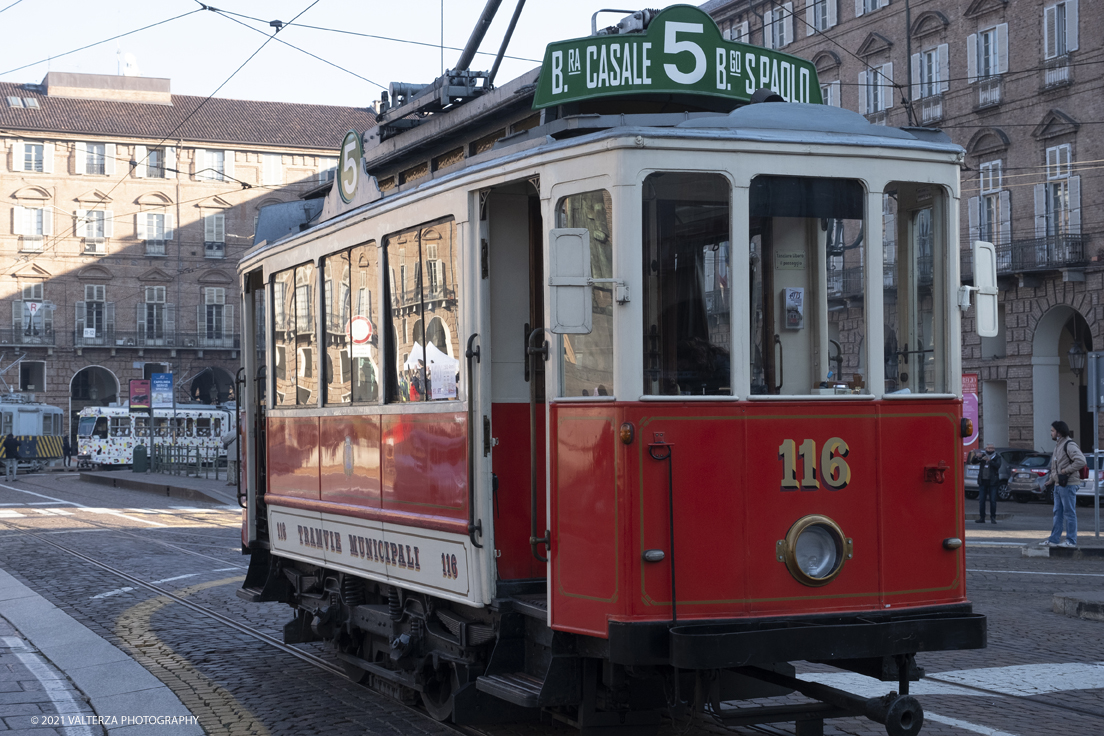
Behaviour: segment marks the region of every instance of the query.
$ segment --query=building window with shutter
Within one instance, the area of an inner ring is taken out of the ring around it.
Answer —
[[[138,214],[140,221],[139,238],[145,241],[146,247],[146,255],[162,256],[166,254],[166,242],[169,238],[169,227],[167,221],[168,217],[165,213],[147,212]]]
[[[94,209],[85,211],[78,216],[78,235],[84,239],[84,254],[102,255],[106,252],[105,241],[110,229],[110,222],[107,211]]]
[[[145,287],[145,302],[139,305],[138,325],[139,345],[165,345],[167,340],[172,337],[174,326],[172,316],[173,305],[166,303],[166,286],[161,286]]]
[[[86,155],[85,173],[96,175],[106,175],[106,147],[104,143],[96,144],[90,143],[85,145]]]
[[[764,15],[764,47],[771,49],[781,49],[793,41],[793,35],[792,2],[787,2],[777,7],[767,10]]]
[[[837,107],[841,107],[840,92],[840,81],[833,81],[821,84],[821,92],[823,104]]]
[[[44,172],[44,145],[40,143],[24,143],[24,171],[41,173]]]
[[[30,253],[42,252],[44,237],[52,234],[52,212],[47,205],[42,207],[28,207],[16,206],[13,210],[13,234],[21,236],[20,245],[20,251]]]
[[[873,12],[878,9],[889,5],[890,0],[855,0],[855,13],[856,17],[860,17],[867,13]]]
[[[1070,169],[1071,147],[1068,143],[1047,149],[1046,218],[1046,236],[1051,237],[1070,234]]]
[[[225,214],[220,212],[203,216],[204,227],[205,257],[210,258],[223,258],[225,254]]]
[[[1008,24],[1000,24],[967,36],[968,82],[977,85],[978,98],[977,105],[982,108],[1000,104],[1002,97],[1001,75],[1007,72],[1008,60]]]
[[[206,150],[202,152],[202,159],[199,163],[200,167],[197,177],[199,179],[211,181],[224,181],[226,173],[226,151]]]
[[[869,66],[867,70],[860,72],[859,77],[860,112],[865,115],[873,122],[879,124],[886,124],[886,112],[893,104],[893,75],[892,62],[883,65]]]
[[[221,287],[206,287],[204,291],[203,318],[201,322],[201,327],[204,331],[205,344],[212,347],[224,347],[223,343],[230,331],[227,316],[228,307],[225,303],[225,289]]]
[[[980,192],[978,227],[978,239],[988,242],[995,243],[1001,243],[1000,231],[1002,219],[1000,195],[1002,187],[1002,162],[998,160],[980,164]]]
[[[35,281],[21,283],[21,299],[12,301],[12,325],[16,344],[28,344],[53,343],[52,311],[46,307],[44,300],[44,283]]]
[[[1068,54],[1079,49],[1079,17],[1078,0],[1067,0],[1044,7],[1044,87],[1049,88],[1063,86],[1070,83]]]
[[[817,31],[825,31],[835,26],[838,18],[837,7],[838,0],[807,0],[806,11],[806,35],[811,35]]]
[[[106,286],[87,284],[84,287],[84,301],[76,303],[76,325],[75,344],[79,346],[111,344],[114,328],[113,304],[106,301]]]
[[[318,181],[322,183],[333,180],[335,177],[338,160],[332,157],[319,157],[318,162],[319,169],[318,176]]]
[[[146,168],[146,176],[149,178],[165,178],[165,153],[163,148],[152,148],[147,151]]]

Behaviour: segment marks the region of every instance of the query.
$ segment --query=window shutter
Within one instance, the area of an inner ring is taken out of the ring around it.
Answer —
[[[138,303],[136,306],[136,328],[140,345],[148,337],[146,333],[146,312],[148,305],[144,303]]]
[[[48,203],[47,205],[43,207],[42,214],[43,219],[42,228],[42,234],[45,236],[53,236],[53,212]]]
[[[858,78],[858,80],[859,113],[864,115],[868,113],[867,78],[867,71],[860,71]]]
[[[43,144],[43,173],[54,173],[54,160],[55,148],[53,143],[45,142]]]
[[[11,170],[14,172],[20,172],[25,170],[25,156],[24,145],[22,141],[14,141],[12,145],[11,154]]]
[[[20,300],[13,300],[11,304],[12,306],[12,326],[14,330],[21,330],[23,327],[23,302]]]
[[[104,238],[113,238],[114,213],[110,210],[104,210]]]
[[[910,94],[913,101],[921,98],[921,73],[920,54],[916,53],[911,56],[911,75],[912,81]]]
[[[997,54],[997,72],[1002,74],[1007,72],[1008,68],[1008,23],[1003,23],[996,26]]]
[[[1057,41],[1057,5],[1052,5],[1044,9],[1044,58],[1048,59],[1056,57]]]
[[[1001,214],[1000,231],[1001,244],[1007,245],[1011,243],[1011,219],[1010,192],[1006,190],[999,193],[999,198]]]
[[[231,178],[235,177],[235,152],[231,150],[224,151],[224,174],[226,178]]]
[[[782,41],[783,46],[787,45],[793,42],[794,38],[793,25],[793,2],[788,2],[783,5],[784,10],[783,25],[783,29],[784,37]]]
[[[282,156],[274,154],[263,154],[263,185],[283,185],[282,168]]]
[[[831,82],[829,86],[830,94],[830,100],[832,105],[838,107],[842,107],[841,96],[840,81]]]
[[[838,15],[837,4],[840,0],[827,0],[827,26],[830,28],[838,24]]]
[[[24,235],[25,212],[25,208],[17,205],[12,208],[12,235]]]
[[[806,0],[806,13],[805,18],[806,32],[806,36],[810,36],[814,34],[816,30],[815,23],[815,6],[816,0]]]
[[[980,197],[973,197],[968,200],[968,239],[970,243],[979,238],[979,219]]]
[[[739,40],[746,43],[748,41],[750,33],[749,26],[749,21],[744,21],[737,26],[739,35]]]
[[[225,234],[225,215],[222,213],[218,213],[214,216],[215,224],[215,229],[216,237],[215,242],[225,243],[226,239]]]
[[[200,303],[197,307],[197,332],[199,332],[200,344],[202,345],[203,341],[206,336],[205,329],[206,331],[206,322],[205,305]]]
[[[883,100],[882,99],[883,110],[887,110],[893,107],[895,90],[892,83],[893,77],[893,65],[891,61],[881,67],[881,80]]]
[[[950,75],[949,70],[949,44],[942,44],[937,47],[937,51],[939,74],[939,92],[948,92]]]
[[[214,237],[214,225],[213,221],[214,215],[207,215],[203,218],[204,224],[204,242],[214,242],[213,235]]]
[[[970,34],[967,39],[967,73],[968,83],[973,83],[977,81],[977,67],[978,63],[977,52],[978,54],[977,34]]]
[[[175,337],[175,305],[167,302],[164,306],[164,333],[166,338],[171,338]]]
[[[228,304],[224,306],[223,319],[223,337],[227,339],[231,338],[235,334],[234,313],[234,304]]]
[[[148,155],[146,146],[136,144],[135,148],[134,159],[137,164],[133,172],[133,176],[137,178],[143,178],[148,177],[148,162],[147,157]]]
[[[82,142],[77,142],[74,146],[74,170],[75,174],[82,175],[86,173],[87,161],[87,153],[86,144]]]
[[[861,17],[864,13],[864,0],[855,0],[855,14],[856,18]]]
[[[75,302],[75,318],[76,332],[75,336],[77,340],[78,345],[82,344],[82,340],[86,322],[86,303],[82,301]]]
[[[75,211],[76,219],[74,230],[75,237],[82,238],[87,237],[87,210],[79,209]]]
[[[882,8],[888,6],[890,0],[878,0],[878,8]]]
[[[1066,51],[1071,51],[1078,50],[1079,46],[1079,11],[1078,6],[1079,0],[1067,0],[1066,5]]]
[[[203,170],[208,166],[206,151],[205,149],[195,149],[194,154],[194,178],[197,180],[203,180],[209,178],[213,172]]]
[[[147,213],[143,212],[135,213],[135,226],[136,238],[142,241],[147,240]]]
[[[105,158],[104,162],[106,175],[110,176],[115,174],[116,145],[112,143],[107,143],[105,146]]]
[[[176,147],[166,147],[164,150],[165,165],[164,166],[165,170],[164,174],[165,178],[176,178],[176,174],[175,170],[177,167]]]
[[[104,310],[105,322],[104,326],[105,330],[105,336],[108,340],[113,339],[115,323],[115,304],[112,302],[104,304]]]
[[[1046,205],[1045,201],[1046,195],[1046,184],[1040,183],[1035,185],[1034,190],[1035,222],[1035,238],[1041,238],[1046,236]]]
[[[174,222],[172,213],[164,213],[164,239],[167,241],[174,240]]]
[[[1071,234],[1081,235],[1081,199],[1080,176],[1071,176],[1068,181],[1069,189],[1069,228]]]

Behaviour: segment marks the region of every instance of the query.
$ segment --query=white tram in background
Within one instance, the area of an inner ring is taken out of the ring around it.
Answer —
[[[183,405],[175,409],[163,408],[133,412],[126,406],[104,407],[88,407],[80,411],[77,432],[77,456],[80,463],[104,466],[127,465],[132,464],[134,448],[141,444],[152,451],[161,446],[198,449],[201,455],[224,458],[227,452],[220,438],[235,427],[232,410],[218,406],[198,405]]]
[[[0,440],[12,433],[20,443],[21,465],[37,468],[47,462],[62,458],[63,412],[60,408],[35,401],[34,394],[9,393],[0,395]],[[0,458],[5,457],[5,451],[0,447]]]
[[[394,85],[375,128],[346,135],[336,179],[318,222],[269,237],[241,259],[244,369],[243,546],[251,559],[241,598],[291,604],[285,642],[328,642],[353,678],[401,699],[419,699],[434,718],[470,723],[551,716],[592,734],[654,732],[661,714],[706,709],[727,724],[799,720],[813,734],[826,716],[867,715],[898,736],[917,734],[924,718],[908,684],[921,676],[917,653],[985,647],[987,626],[966,597],[961,465],[961,315],[971,302],[959,279],[959,148],[938,130],[890,128],[821,101],[814,67],[805,60],[727,40],[703,11],[681,5],[636,13],[604,33],[549,45],[542,69],[493,89],[467,70],[472,41],[455,69],[428,86]],[[870,700],[794,677],[797,660],[823,662],[895,683]],[[991,244],[975,244],[978,332],[996,334],[995,260]],[[823,702],[798,706],[722,708],[720,702],[787,694],[796,690]]]

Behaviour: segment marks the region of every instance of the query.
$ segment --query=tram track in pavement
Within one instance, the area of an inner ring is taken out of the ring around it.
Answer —
[[[103,561],[49,538],[43,533],[39,533],[14,524],[8,519],[0,519],[0,525],[17,534],[53,548],[118,578],[125,583],[146,590],[177,604],[192,612],[213,620],[329,674],[349,680],[343,668],[319,656],[286,644],[275,637],[201,604]],[[152,544],[158,544],[189,555],[226,564],[223,560],[134,533],[89,520],[71,517],[67,519]],[[487,732],[477,728],[436,721],[421,709],[390,699],[394,704],[451,731],[468,736],[487,736]],[[378,697],[388,697],[370,689],[364,688]],[[240,569],[243,573],[247,569],[241,565]]]

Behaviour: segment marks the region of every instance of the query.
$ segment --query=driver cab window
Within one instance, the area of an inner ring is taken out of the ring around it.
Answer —
[[[757,176],[750,189],[750,315],[751,395],[848,395],[868,393],[865,361],[867,329],[865,302],[866,265],[863,186],[856,180],[801,177]]]

